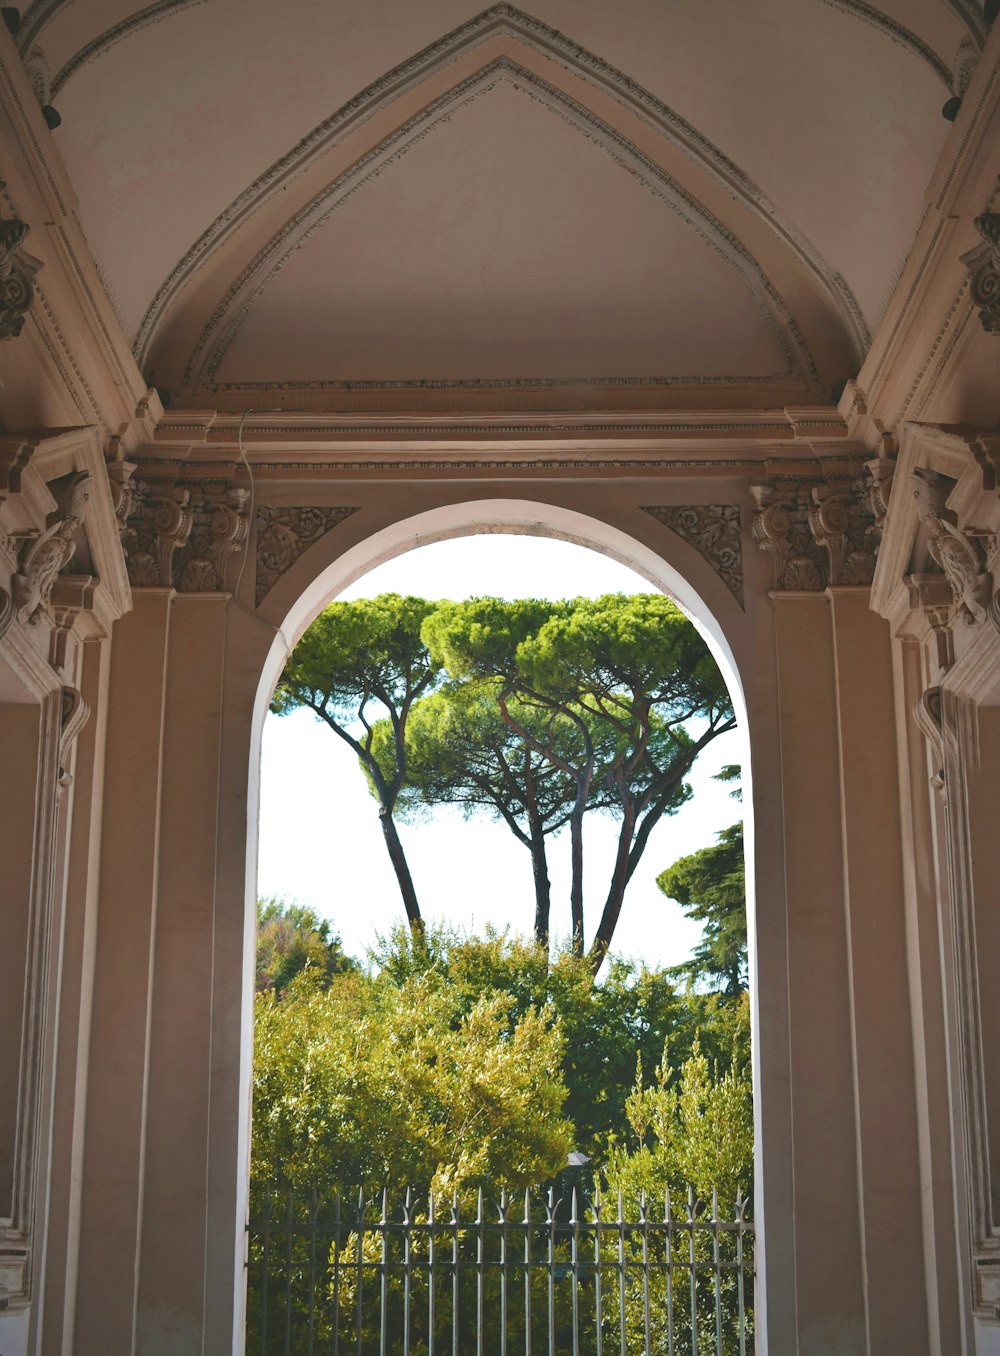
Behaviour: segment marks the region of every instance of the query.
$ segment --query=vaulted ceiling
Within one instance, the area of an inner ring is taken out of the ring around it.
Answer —
[[[773,405],[818,400],[857,369],[920,221],[925,186],[948,128],[940,108],[966,78],[986,31],[979,0],[527,0],[528,12],[503,3],[482,11],[473,0],[156,0],[35,0],[24,12],[19,38],[41,98],[62,115],[57,139],[78,194],[80,220],[147,378],[181,403],[238,405],[251,391],[294,392],[595,387],[655,391],[659,400]]]

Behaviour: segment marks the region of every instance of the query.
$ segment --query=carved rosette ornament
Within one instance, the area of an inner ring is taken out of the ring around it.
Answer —
[[[883,469],[877,482],[870,463],[864,476],[823,484],[768,482],[751,487],[756,507],[751,536],[772,561],[773,589],[783,591],[821,591],[830,586],[871,584],[893,477]]]
[[[47,609],[53,588],[60,573],[72,557],[76,548],[75,536],[84,521],[91,491],[91,477],[87,471],[74,474],[63,491],[59,507],[48,516],[45,529],[40,535],[28,539],[21,551],[18,572],[13,579],[13,599],[18,619],[36,626]]]
[[[34,301],[34,278],[42,264],[20,248],[30,228],[18,219],[0,219],[0,340],[13,339],[21,333],[25,316]]]
[[[255,600],[258,607],[276,582],[307,549],[357,510],[353,507],[265,506],[258,508],[256,518],[256,544],[257,566]]]
[[[741,520],[739,505],[729,504],[709,504],[689,506],[645,506],[644,510],[693,546],[709,563],[742,607],[744,603],[742,561]]]
[[[975,219],[974,224],[983,241],[982,245],[964,255],[961,259],[970,273],[970,294],[972,302],[979,310],[981,322],[987,333],[1000,334],[1000,213],[986,212]]]

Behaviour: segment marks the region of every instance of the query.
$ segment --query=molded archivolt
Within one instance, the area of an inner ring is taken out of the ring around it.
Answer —
[[[598,147],[696,234],[731,269],[734,294],[751,296],[784,359],[784,371],[773,375],[785,387],[815,393],[846,377],[858,365],[870,336],[851,290],[751,181],[708,140],[645,89],[550,28],[504,3],[488,10],[380,79],[315,129],[244,192],[215,221],[163,283],[144,317],[136,342],[136,352],[152,382],[187,395],[245,388],[314,386],[282,371],[279,381],[242,381],[231,363],[220,386],[223,363],[247,317],[284,268],[343,205],[404,157],[408,151],[496,83],[511,83]],[[633,376],[628,372],[580,372],[573,377],[596,382]],[[684,373],[683,381],[719,383],[717,374]],[[336,308],[336,277],[326,282],[330,307]],[[732,374],[734,381],[752,380],[753,367]],[[663,373],[664,383],[677,383],[679,373]],[[727,315],[715,319],[724,331]]]

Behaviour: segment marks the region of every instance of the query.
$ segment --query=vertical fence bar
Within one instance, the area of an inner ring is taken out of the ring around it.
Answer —
[[[550,1186],[546,1203],[548,1234],[547,1248],[548,1326],[548,1356],[555,1356],[555,1313],[554,1292],[555,1270],[555,1202],[553,1190]]]
[[[668,1356],[674,1356],[675,1346],[674,1323],[673,1273],[674,1269],[673,1226],[669,1189],[665,1189],[664,1201],[665,1251],[666,1269],[667,1335],[668,1345]]]
[[[618,1215],[617,1219],[618,1237],[618,1273],[620,1332],[620,1356],[627,1356],[626,1290],[626,1261],[625,1228],[622,1193],[618,1191]]]
[[[452,1356],[460,1356],[459,1349],[459,1208],[456,1190],[453,1194],[453,1200],[451,1210],[451,1221],[453,1232],[453,1243],[452,1254],[453,1268],[452,1291]]]
[[[293,1204],[292,1191],[289,1186],[288,1191],[286,1213],[285,1273],[285,1322],[283,1356],[290,1356],[291,1346],[292,1283]]]
[[[714,1275],[715,1321],[716,1333],[716,1356],[724,1356],[723,1347],[722,1313],[721,1296],[721,1261],[717,1191],[713,1188],[712,1199],[712,1236]]]
[[[484,1235],[483,1194],[481,1186],[478,1191],[476,1224],[477,1240],[476,1295],[476,1348],[477,1356],[483,1356],[484,1346]]]
[[[643,1189],[640,1196],[639,1209],[639,1220],[641,1229],[642,1271],[643,1324],[644,1340],[644,1356],[651,1356],[651,1307],[649,1277],[650,1266],[649,1251],[649,1223],[646,1191]]]
[[[335,1193],[334,1200],[333,1280],[333,1309],[332,1356],[339,1356],[340,1259],[341,1245],[341,1196],[339,1188]]]
[[[307,1286],[308,1325],[307,1330],[307,1356],[313,1356],[314,1348],[315,1316],[315,1281],[318,1201],[316,1192],[314,1188],[310,1194],[309,1227],[309,1244]]]
[[[508,1317],[507,1272],[508,1259],[507,1252],[508,1202],[506,1190],[502,1188],[499,1209],[500,1235],[500,1325],[499,1344],[500,1356],[507,1356]]]
[[[407,1187],[403,1208],[403,1237],[404,1253],[403,1257],[404,1277],[403,1353],[409,1355],[411,1343],[411,1272],[412,1250],[411,1238],[412,1230],[412,1195],[411,1188]]]
[[[356,1322],[356,1344],[357,1356],[363,1356],[363,1310],[362,1303],[363,1281],[363,1246],[365,1203],[363,1187],[359,1192],[357,1246]]]
[[[382,1195],[381,1226],[381,1252],[379,1350],[380,1356],[387,1356],[387,1332],[388,1266],[387,1189],[383,1189]]]
[[[689,1188],[688,1197],[688,1210],[690,1237],[689,1242],[690,1278],[691,1332],[691,1346],[692,1356],[698,1355],[697,1293],[696,1247],[695,1232],[696,1203],[693,1190]]]
[[[261,1275],[260,1316],[260,1342],[259,1346],[260,1356],[266,1356],[269,1285],[270,1223],[272,1203],[270,1192],[264,1198],[262,1213],[262,1252]]]
[[[434,1234],[435,1226],[434,1195],[433,1189],[429,1192],[428,1207],[428,1356],[434,1356],[435,1332],[435,1240]]]
[[[600,1190],[596,1187],[593,1204],[594,1243],[595,1287],[595,1356],[603,1356],[603,1330],[601,1233],[602,1227]]]
[[[531,1356],[532,1342],[531,1319],[532,1315],[531,1302],[531,1211],[530,1192],[526,1187],[524,1195],[524,1313],[525,1335],[525,1356]]]
[[[571,1197],[570,1225],[571,1229],[571,1272],[572,1292],[571,1296],[572,1328],[572,1348],[573,1356],[580,1356],[579,1345],[579,1227],[577,1189],[573,1187]]]
[[[739,1334],[739,1356],[746,1356],[746,1318],[745,1311],[743,1238],[745,1201],[741,1200],[737,1191],[735,1214],[736,1234],[737,1277]]]

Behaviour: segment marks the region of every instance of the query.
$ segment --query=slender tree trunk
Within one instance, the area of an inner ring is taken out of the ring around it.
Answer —
[[[580,957],[584,956],[583,875],[583,809],[575,809],[570,820],[571,844],[571,900],[572,950],[574,956]]]
[[[600,922],[590,954],[591,964],[595,975],[599,972],[610,946],[612,938],[620,916],[624,895],[630,876],[630,852],[635,823],[635,807],[631,803],[624,811],[610,885]]]
[[[550,902],[550,884],[544,838],[541,834],[533,831],[530,842],[530,847],[536,903],[534,931],[536,943],[548,952],[549,942]]]
[[[380,807],[379,816],[387,851],[396,876],[408,922],[412,932],[415,936],[423,934],[423,924],[420,909],[404,852],[392,815],[388,810]]]

